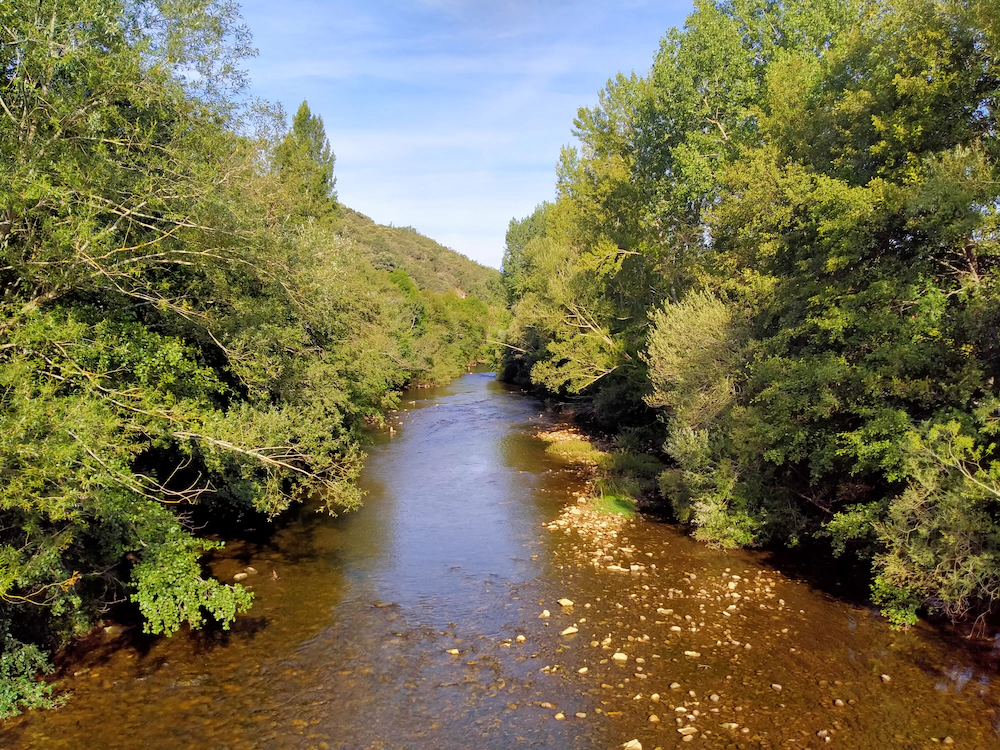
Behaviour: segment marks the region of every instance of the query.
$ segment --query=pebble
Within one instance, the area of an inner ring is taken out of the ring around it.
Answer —
[[[567,598],[562,598],[557,601],[563,607],[569,607],[574,605],[574,601]]]
[[[670,686],[671,689],[678,689],[682,686],[678,683],[676,682],[672,682]]]
[[[248,578],[248,574],[244,572],[240,572],[233,576],[233,580],[238,581],[242,581]]]
[[[546,609],[542,611],[542,612],[538,617],[538,619],[545,619],[550,617],[550,611]]]
[[[516,636],[515,641],[518,643],[523,643],[526,641],[526,637],[523,635],[520,635]]]
[[[655,714],[651,714],[647,720],[651,723],[658,723],[660,722],[660,718],[656,715]]]
[[[774,684],[771,684],[771,688],[775,690],[780,692],[782,689],[782,685],[776,683],[772,683]]]
[[[587,717],[587,714],[584,712],[579,712],[575,713],[576,718],[578,718],[582,719]]]
[[[564,636],[569,635],[575,634],[579,632],[578,628],[574,626],[569,626],[562,631],[560,635]]]
[[[452,655],[459,655],[460,653],[459,649],[455,648],[454,648],[446,650],[448,651],[445,652]]]
[[[583,667],[579,669],[578,668],[578,673],[581,674],[585,674],[589,671],[588,667]]]
[[[882,682],[887,683],[891,681],[891,677],[887,674],[882,674],[881,677]]]
[[[554,716],[555,721],[561,721],[566,719],[565,714],[562,712],[557,712]]]
[[[680,728],[676,731],[681,734],[685,736],[692,736],[698,732],[697,728],[690,726]]]
[[[839,699],[837,699],[833,702],[836,707],[842,707],[845,705],[843,700]]]
[[[701,656],[700,652],[692,651],[684,651],[684,655],[692,658],[696,658]]]
[[[621,652],[616,652],[612,657],[613,660],[620,663],[625,663],[628,659],[628,655]]]
[[[660,698],[659,694],[657,693],[653,693],[650,697],[650,701],[655,702],[659,702]]]
[[[712,693],[709,697],[709,699],[713,702],[719,702],[720,698],[721,697],[717,694]]]
[[[258,573],[257,569],[251,566],[247,566],[244,570],[245,570],[245,572],[251,575],[254,575]]]
[[[540,707],[546,709],[554,709],[556,706],[553,704],[548,702],[544,702],[540,704]]]
[[[642,745],[637,739],[633,739],[623,744],[622,746],[624,750],[642,750]]]

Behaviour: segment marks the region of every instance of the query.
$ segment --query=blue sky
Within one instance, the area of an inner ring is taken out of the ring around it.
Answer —
[[[294,111],[304,98],[323,119],[336,156],[337,191],[342,202],[382,223],[409,226],[481,262],[499,267],[509,219],[528,215],[537,203],[554,197],[555,167],[560,147],[572,141],[572,122],[578,108],[595,104],[599,89],[619,71],[645,73],[667,28],[681,25],[692,7],[690,0],[565,1],[561,0],[414,0],[405,3],[388,0],[244,0],[241,7],[261,54],[249,64],[254,93]]]

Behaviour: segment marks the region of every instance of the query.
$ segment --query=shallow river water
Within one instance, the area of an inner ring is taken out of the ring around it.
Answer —
[[[761,555],[712,551],[659,522],[639,519],[599,536],[578,533],[569,520],[583,481],[578,470],[549,455],[536,432],[554,424],[538,403],[484,374],[472,374],[444,388],[419,392],[393,418],[397,433],[376,439],[362,481],[367,496],[363,509],[336,519],[302,511],[265,544],[236,543],[210,564],[224,580],[251,565],[256,605],[228,634],[211,630],[159,640],[110,635],[81,655],[58,681],[71,695],[64,709],[25,716],[0,730],[0,747],[21,749],[242,748],[458,749],[473,748],[614,748],[634,739],[644,748],[923,748],[927,747],[1000,748],[995,647],[947,638],[924,626],[899,634],[869,610],[841,603],[772,568]]]

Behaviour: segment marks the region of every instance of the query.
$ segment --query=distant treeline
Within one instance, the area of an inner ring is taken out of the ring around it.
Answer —
[[[249,591],[204,576],[199,558],[219,543],[198,536],[195,518],[276,515],[304,496],[319,497],[331,512],[352,509],[361,501],[354,481],[362,464],[361,428],[381,421],[404,385],[445,381],[487,355],[488,331],[499,311],[487,293],[497,274],[421,238],[419,245],[433,261],[433,284],[417,275],[409,246],[377,227],[361,237],[364,219],[336,204],[333,156],[322,122],[303,102],[289,127],[281,110],[249,99],[241,62],[253,50],[235,5],[224,0],[161,2],[154,0],[11,0],[0,5],[0,474],[0,717],[54,702],[49,687],[34,680],[55,647],[93,627],[114,602],[133,602],[151,633],[166,633],[213,618],[226,625],[252,602]],[[372,266],[367,243],[376,241],[393,268]]]
[[[1000,139],[996,120],[1000,100],[1000,5],[994,0],[814,0],[786,3],[763,0],[702,0],[684,24],[666,35],[647,75],[616,76],[574,123],[581,146],[564,150],[558,168],[558,198],[509,228],[503,275],[512,312],[503,375],[582,402],[605,424],[625,425],[632,442],[660,445],[674,466],[661,476],[661,493],[698,538],[723,547],[828,543],[834,552],[871,561],[873,597],[896,624],[911,623],[924,605],[957,618],[987,614],[1000,596],[1000,253]]]

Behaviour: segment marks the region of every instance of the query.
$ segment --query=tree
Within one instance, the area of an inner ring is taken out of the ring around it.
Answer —
[[[293,185],[292,189],[302,197],[301,216],[328,217],[336,208],[336,199],[334,170],[335,156],[326,135],[322,118],[312,114],[306,101],[303,101],[293,118],[292,125],[275,151],[274,161],[282,179]]]

